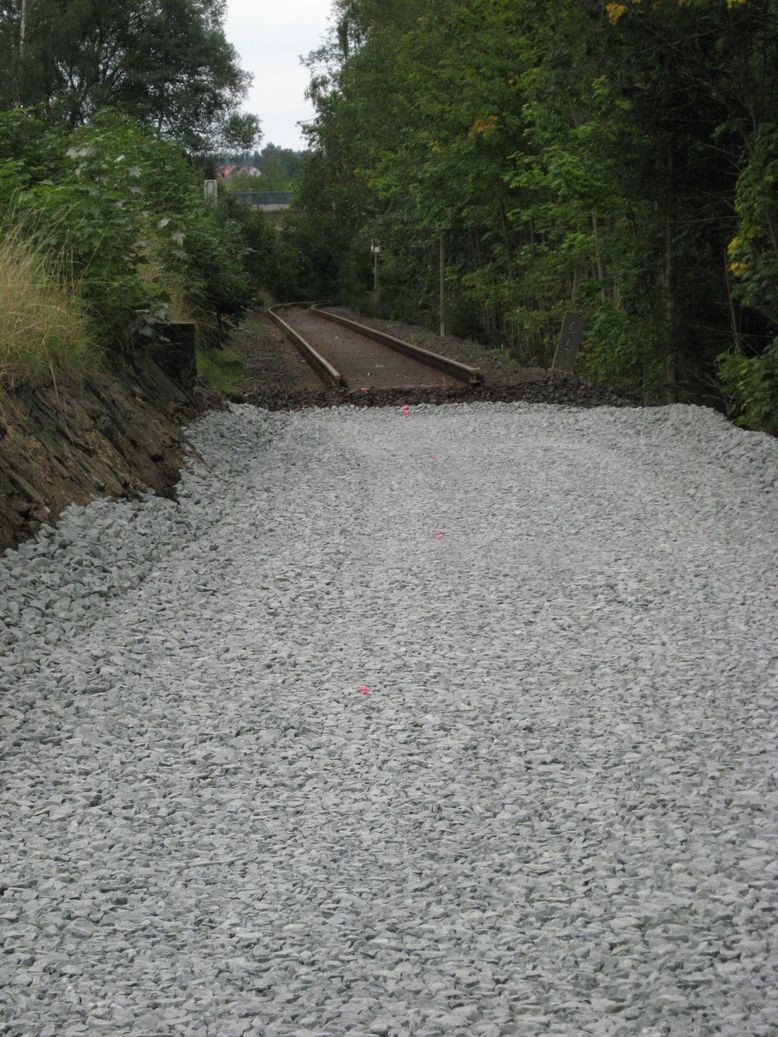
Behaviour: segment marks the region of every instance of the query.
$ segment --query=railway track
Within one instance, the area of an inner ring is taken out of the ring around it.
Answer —
[[[463,384],[478,385],[483,381],[479,370],[315,306],[287,305],[269,307],[268,315],[296,346],[325,384],[337,387],[364,390],[398,388],[446,388]]]

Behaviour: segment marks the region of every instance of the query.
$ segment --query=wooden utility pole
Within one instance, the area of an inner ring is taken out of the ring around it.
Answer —
[[[674,193],[674,168],[673,153],[670,149],[667,163],[668,189],[665,217],[665,253],[664,278],[667,349],[665,359],[665,397],[668,404],[676,403],[677,397],[678,371],[678,359],[676,323],[677,319],[675,291],[676,272],[674,257],[674,238],[675,234],[674,217],[675,200]]]
[[[441,228],[440,236],[439,291],[440,338],[445,336],[445,232]]]
[[[25,43],[26,33],[27,0],[21,0],[21,14],[20,37],[20,42],[19,47],[20,53],[23,51]]]

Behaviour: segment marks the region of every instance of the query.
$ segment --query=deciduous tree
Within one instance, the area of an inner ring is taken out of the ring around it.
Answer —
[[[0,0],[0,103],[38,107],[52,120],[75,126],[87,121],[100,109],[115,106],[194,151],[224,147],[251,148],[258,135],[258,120],[238,112],[251,78],[239,66],[236,52],[224,35],[225,0]]]

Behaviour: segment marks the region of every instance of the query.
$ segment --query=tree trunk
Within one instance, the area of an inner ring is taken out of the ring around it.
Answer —
[[[732,294],[732,287],[727,254],[725,250],[724,255],[724,270],[727,295],[730,317],[732,334],[735,347],[738,353],[742,353],[742,345],[741,334],[739,324]]]
[[[601,299],[604,304],[607,300],[604,266],[601,252],[599,234],[599,227],[597,214],[593,211],[591,214],[592,226],[595,248],[595,264],[597,276],[600,283],[600,289]]]
[[[674,214],[673,175],[673,156],[670,150],[668,157],[668,193],[665,220],[665,259],[664,276],[665,298],[665,313],[667,332],[667,343],[665,361],[666,403],[677,402],[678,358],[676,344],[676,332],[675,328],[676,318],[674,292],[673,219]]]

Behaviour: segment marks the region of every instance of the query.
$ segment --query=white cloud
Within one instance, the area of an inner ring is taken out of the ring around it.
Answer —
[[[322,44],[330,20],[332,0],[292,0],[285,2],[264,3],[253,0],[228,0],[228,10],[225,27],[227,37],[239,53],[242,67],[254,75],[254,83],[244,107],[262,119],[264,141],[287,147],[302,147],[304,143],[296,123],[312,119],[313,111],[304,95],[308,82],[308,72],[299,59]]]

